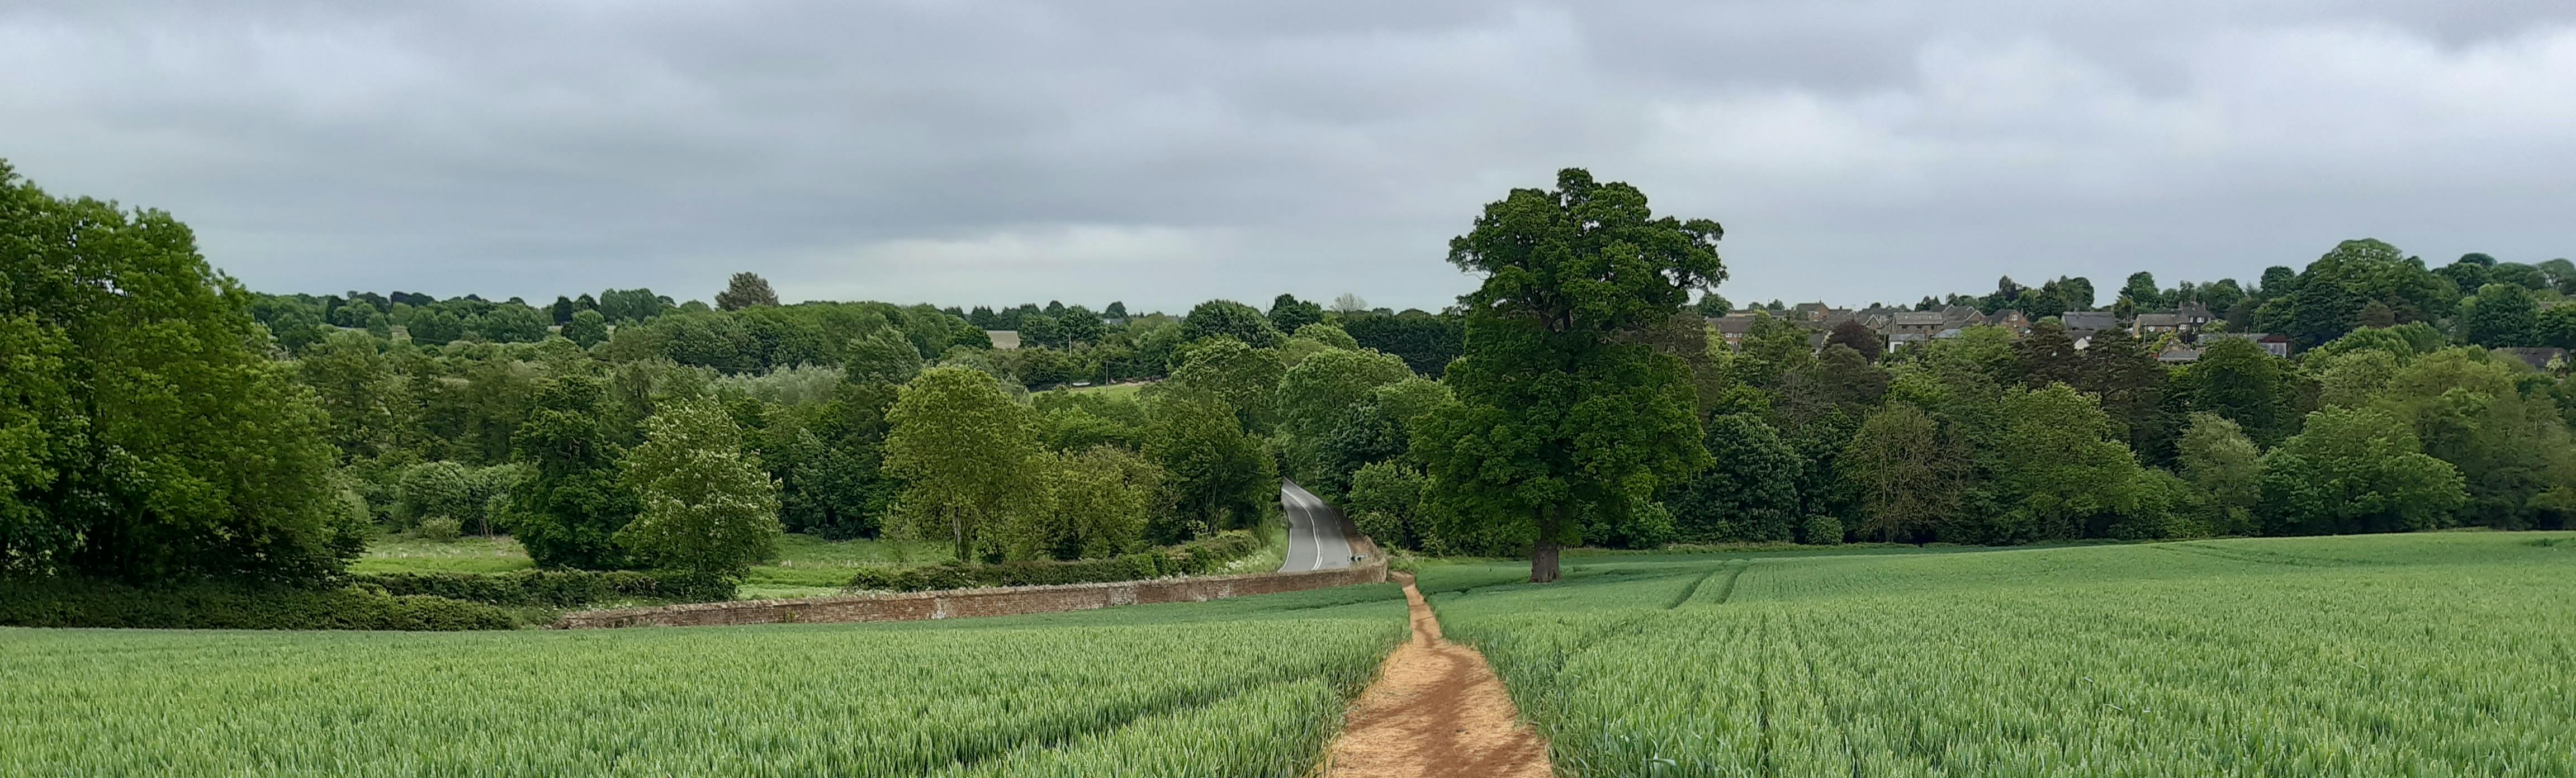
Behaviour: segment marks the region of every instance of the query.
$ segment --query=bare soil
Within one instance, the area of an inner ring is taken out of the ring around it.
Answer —
[[[1471,648],[1443,640],[1437,620],[1408,574],[1396,573],[1410,604],[1413,639],[1388,657],[1378,680],[1349,708],[1346,729],[1331,745],[1324,774],[1327,778],[1548,778],[1552,773],[1544,740],[1518,719],[1515,706],[1481,654]]]

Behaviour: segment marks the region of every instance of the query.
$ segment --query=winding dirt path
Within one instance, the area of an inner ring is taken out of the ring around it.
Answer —
[[[1409,574],[1397,573],[1410,605],[1413,639],[1388,657],[1379,677],[1348,710],[1346,730],[1331,744],[1324,774],[1325,778],[1548,778],[1552,773],[1544,740],[1519,721],[1513,703],[1481,654],[1468,647],[1443,640],[1438,622]]]

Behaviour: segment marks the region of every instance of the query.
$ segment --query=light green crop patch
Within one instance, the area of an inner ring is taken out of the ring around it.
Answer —
[[[1507,583],[1513,565],[1432,566],[1421,578],[1450,638],[1478,645],[1552,745],[1558,766],[1584,776],[2378,776],[2576,776],[2576,678],[2566,648],[2576,643],[2576,558],[2567,554],[2569,533],[2442,533],[2321,538],[2259,539],[2015,551],[1731,560],[1728,556],[1579,564],[1556,587]]]
[[[1405,603],[1393,585],[1369,585],[1190,604],[1146,605],[1087,613],[891,625],[804,625],[482,633],[315,633],[0,629],[0,775],[383,776],[442,775],[563,776],[1061,775],[1297,776],[1312,768],[1346,705],[1407,633]]]

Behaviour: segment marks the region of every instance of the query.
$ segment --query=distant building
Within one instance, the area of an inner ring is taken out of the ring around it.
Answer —
[[[2031,330],[2031,323],[2027,316],[2016,309],[2002,309],[1988,316],[1987,325],[2005,327],[2017,337],[2029,334]]]
[[[1720,336],[1730,349],[1737,349],[1749,331],[1756,317],[1762,314],[1748,313],[1731,313],[1724,316],[1709,319],[1710,325]]]
[[[2177,340],[2167,342],[2163,349],[2158,353],[2157,358],[2159,362],[2170,364],[2181,364],[2195,362],[2201,357],[2202,350],[2184,344]]]
[[[2290,340],[2286,336],[2268,333],[2253,333],[2220,332],[2201,334],[2199,340],[2199,346],[2204,349],[2218,340],[2231,339],[2239,339],[2253,341],[2268,354],[2275,357],[2286,358],[2290,350]]]
[[[2060,315],[2060,321],[2070,336],[2080,339],[2089,338],[2092,334],[2117,327],[2116,319],[2111,311],[2067,311]]]
[[[1786,318],[1796,321],[1809,322],[1823,322],[1830,309],[1827,303],[1819,302],[1800,303],[1793,306],[1789,309]]]
[[[2187,337],[2192,330],[2185,322],[2185,318],[2180,313],[2164,312],[2139,313],[2131,324],[2130,331],[2142,341],[2165,334],[2175,334]]]
[[[2551,347],[2509,347],[2494,349],[2494,353],[2515,359],[2540,370],[2547,370],[2551,362],[2562,360],[2567,354],[2567,349]]]
[[[1895,313],[1890,317],[1886,334],[1892,337],[1898,334],[1910,334],[1928,337],[1950,326],[1949,319],[1940,311],[1905,311]]]
[[[991,341],[994,349],[999,350],[1017,349],[1020,345],[1020,334],[1014,330],[984,330]]]

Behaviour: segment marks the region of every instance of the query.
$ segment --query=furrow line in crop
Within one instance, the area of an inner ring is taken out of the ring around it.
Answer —
[[[1714,566],[1696,578],[1688,585],[1670,602],[1664,606],[1664,610],[1673,610],[1688,601],[1707,580],[1736,563],[1730,562]]]
[[[1802,659],[1809,685],[1824,701],[1827,711],[1836,722],[1836,738],[1842,745],[1849,762],[1851,777],[1858,778],[1862,775],[1860,758],[1850,736],[1853,723],[1846,703],[1837,701],[1836,696],[1828,692],[1823,685],[1813,655],[1797,637],[1793,619],[1784,615],[1781,620],[1792,651]]]
[[[1772,776],[1777,775],[1773,760],[1773,737],[1771,731],[1772,702],[1769,682],[1773,662],[1769,661],[1771,636],[1770,624],[1773,614],[1764,612],[1757,635],[1760,641],[1756,650],[1757,683],[1757,752],[1759,775]]]
[[[1739,560],[1737,565],[1730,571],[1726,580],[1722,585],[1715,603],[1719,605],[1725,604],[1730,600],[1738,582],[1742,576],[1751,566],[1752,560]]]

